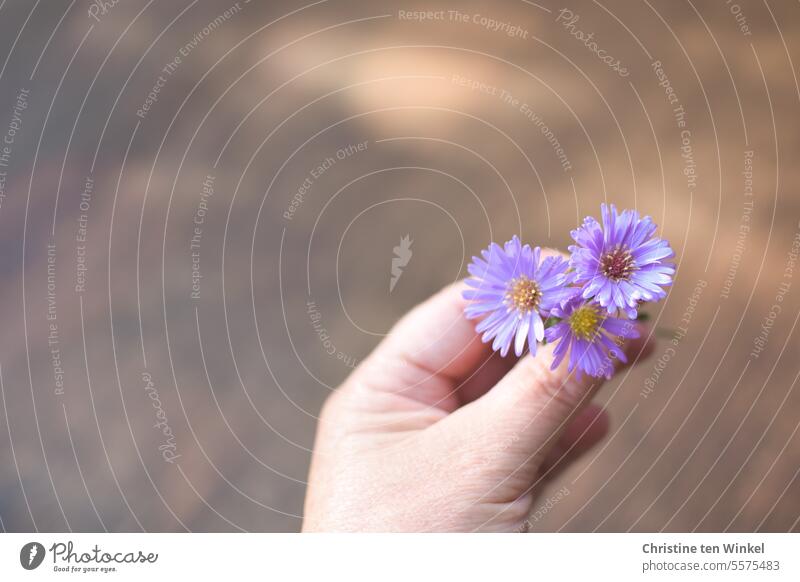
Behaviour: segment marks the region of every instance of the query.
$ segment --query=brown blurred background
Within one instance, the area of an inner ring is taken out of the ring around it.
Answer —
[[[530,243],[567,248],[570,229],[605,200],[652,215],[677,250],[680,271],[668,300],[651,310],[658,326],[680,334],[660,341],[655,358],[608,384],[601,394],[615,421],[611,436],[543,496],[570,491],[534,523],[534,529],[575,531],[800,530],[800,356],[797,340],[800,270],[793,262],[800,230],[798,153],[800,6],[787,2],[527,2],[264,2],[120,0],[113,2],[9,0],[0,4],[0,137],[0,178],[1,301],[0,524],[4,530],[298,530],[316,416],[324,399],[406,310],[452,280],[463,277],[469,258],[487,244],[519,234]],[[392,251],[406,235],[413,240],[410,260],[390,292]],[[423,21],[409,13],[431,11]]]

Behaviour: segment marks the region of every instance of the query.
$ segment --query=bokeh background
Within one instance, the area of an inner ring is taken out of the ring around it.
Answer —
[[[315,424],[322,401],[409,308],[464,273],[470,257],[490,242],[517,235],[534,244],[567,248],[570,229],[605,200],[652,215],[678,252],[679,269],[673,291],[651,314],[664,334],[652,359],[610,382],[600,395],[615,421],[610,437],[546,492],[534,531],[787,531],[800,529],[799,267],[800,101],[800,7],[796,2],[663,0],[583,2],[299,2],[6,0],[0,2],[0,443],[0,526],[3,530],[164,531],[298,531]],[[390,289],[392,259],[403,236],[412,240],[408,264]]]

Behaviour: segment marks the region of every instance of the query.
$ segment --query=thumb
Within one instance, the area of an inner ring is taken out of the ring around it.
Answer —
[[[514,499],[528,492],[538,478],[540,469],[548,454],[575,417],[583,410],[603,383],[603,379],[584,375],[580,377],[568,371],[566,361],[552,371],[553,344],[540,347],[535,357],[525,356],[488,392],[477,400],[461,408],[442,421],[451,424],[449,428],[469,441],[464,443],[466,449],[487,459],[486,450],[493,451],[491,468],[498,481],[493,490],[487,493],[486,498]],[[630,362],[650,352],[653,347],[644,339],[627,341],[623,348]]]

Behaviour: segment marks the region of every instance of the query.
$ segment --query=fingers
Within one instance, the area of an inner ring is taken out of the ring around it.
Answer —
[[[465,404],[471,402],[484,395],[489,390],[512,369],[519,359],[513,353],[509,353],[506,357],[502,357],[499,352],[493,352],[481,365],[478,369],[461,383],[458,388],[458,393],[461,404]]]
[[[429,405],[455,409],[460,403],[457,391],[463,384],[473,399],[478,396],[474,392],[476,383],[469,380],[480,377],[480,386],[491,386],[507,371],[508,361],[498,361],[489,346],[481,341],[474,328],[474,323],[465,318],[463,312],[466,302],[462,297],[462,292],[467,286],[461,281],[447,287],[415,308],[398,322],[386,338],[365,361],[361,376],[368,379],[371,386],[378,389],[401,393]]]
[[[449,412],[481,396],[507,372],[516,359],[495,356],[489,345],[483,343],[475,329],[475,322],[465,318],[464,309],[468,302],[461,295],[468,288],[463,280],[447,287],[414,309],[401,319],[361,367],[359,375],[369,387],[384,391],[398,392],[423,404],[442,408]],[[555,250],[544,249],[542,253],[544,257],[560,254]]]
[[[479,446],[496,449],[498,442],[511,443],[495,461],[506,465],[498,471],[512,478],[508,480],[522,495],[536,479],[551,450],[567,434],[567,439],[572,438],[576,448],[590,445],[602,436],[602,421],[581,438],[565,431],[575,420],[602,384],[602,380],[585,375],[581,377],[568,372],[566,363],[551,371],[553,345],[541,347],[535,357],[525,356],[516,365],[495,387],[482,397],[452,414],[444,422],[449,422],[453,431],[463,430],[472,442],[468,446],[474,449]],[[623,347],[629,362],[634,362],[653,350],[643,333],[643,338],[627,342]]]

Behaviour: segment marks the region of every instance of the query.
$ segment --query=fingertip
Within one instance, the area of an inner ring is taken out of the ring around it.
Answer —
[[[463,310],[471,303],[463,295],[468,288],[463,279],[450,284],[414,308],[397,323],[373,355],[390,361],[395,360],[412,361],[431,373],[456,378],[472,373],[491,353],[490,347],[483,342],[473,323]]]

